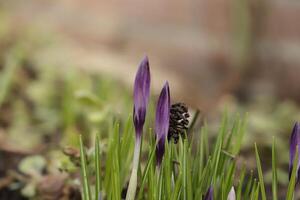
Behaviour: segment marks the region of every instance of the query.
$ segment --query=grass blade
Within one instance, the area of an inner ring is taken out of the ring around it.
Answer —
[[[80,152],[81,168],[82,172],[83,186],[83,194],[84,200],[91,200],[91,196],[89,184],[88,178],[87,171],[86,157],[82,140],[82,136],[80,135],[79,139],[80,145]]]
[[[100,199],[99,198],[99,196],[101,189],[101,170],[100,153],[99,141],[100,137],[99,139],[99,134],[96,135],[95,148],[95,164],[96,176],[95,193],[96,200]]]
[[[183,199],[186,200],[190,200],[191,198],[192,193],[191,190],[191,180],[189,167],[188,158],[188,143],[186,139],[181,139],[182,147],[182,155],[181,153],[182,159],[182,170],[183,178],[182,182],[183,184]]]
[[[255,149],[256,159],[257,167],[259,178],[259,183],[261,191],[261,194],[262,200],[266,200],[266,195],[263,176],[262,170],[261,163],[260,159],[259,154],[256,143],[255,144]]]
[[[154,160],[154,157],[156,148],[154,145],[151,152],[147,163],[142,177],[142,180],[140,188],[138,195],[138,198],[136,199],[142,199],[143,191],[146,181],[148,177],[149,172]]]
[[[246,171],[246,167],[245,169],[244,165],[241,171],[241,174],[239,180],[239,182],[236,195],[236,200],[241,200],[242,189],[244,181]]]
[[[298,150],[298,146],[297,145],[296,150],[295,157],[294,157],[292,173],[290,179],[289,183],[288,188],[286,199],[287,200],[293,200],[294,193],[296,182],[297,169],[298,161],[298,157],[299,153]]]
[[[273,200],[277,200],[277,168],[276,163],[275,146],[275,139],[273,136],[272,149],[272,188]]]

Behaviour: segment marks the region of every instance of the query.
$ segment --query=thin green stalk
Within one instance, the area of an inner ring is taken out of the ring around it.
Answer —
[[[95,191],[95,195],[97,200],[99,199],[99,194],[101,190],[101,171],[100,154],[99,139],[99,134],[96,135],[95,148],[95,162],[96,178]]]
[[[241,171],[241,175],[240,175],[238,187],[236,197],[237,200],[241,200],[242,189],[244,181],[246,170],[245,166],[243,166]]]
[[[273,200],[277,200],[278,199],[277,196],[277,168],[276,163],[275,146],[275,139],[273,136],[272,149],[272,190]]]
[[[259,183],[261,191],[261,194],[262,200],[266,200],[266,195],[263,176],[262,170],[261,163],[260,159],[259,154],[256,143],[255,142],[255,147],[256,159],[258,172],[259,178]]]
[[[292,173],[290,179],[289,183],[288,188],[286,199],[287,200],[293,200],[294,196],[294,194],[296,183],[297,170],[298,162],[298,158],[299,160],[298,156],[299,154],[298,150],[298,146],[297,145],[296,150],[295,157],[294,157]]]
[[[142,199],[143,191],[146,181],[146,180],[148,177],[149,172],[152,164],[153,164],[155,152],[155,144],[151,151],[150,155],[145,168],[142,178],[142,180],[140,188],[138,195],[138,199]]]
[[[190,200],[191,198],[192,193],[191,190],[191,179],[189,170],[188,155],[188,144],[187,140],[183,139],[180,140],[182,149],[182,153],[181,154],[182,162],[181,162],[183,166],[181,167],[182,171],[183,179],[182,178],[183,190],[183,199],[186,200]]]
[[[164,184],[163,177],[163,170],[161,166],[157,166],[156,170],[157,174],[157,183],[158,191],[157,189],[158,193],[157,198],[158,200],[162,200],[163,198],[163,182]]]
[[[88,178],[87,171],[86,157],[82,140],[82,136],[81,134],[79,138],[80,146],[80,151],[81,167],[82,172],[83,186],[83,194],[84,200],[91,200],[91,194],[89,184]]]
[[[180,199],[181,194],[181,190],[182,184],[181,186],[182,178],[182,173],[179,173],[178,177],[175,183],[174,192],[172,194],[170,199]]]
[[[256,181],[256,179],[253,179],[253,171],[251,170],[250,178],[248,178],[248,182],[247,183],[244,191],[243,192],[243,197],[242,199],[246,198],[248,197],[246,196],[251,194],[251,187],[252,189],[255,185]]]

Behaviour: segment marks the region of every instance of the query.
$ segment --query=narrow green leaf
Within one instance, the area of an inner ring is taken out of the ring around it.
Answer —
[[[99,141],[100,139],[98,132],[96,136],[95,147],[95,163],[96,177],[95,192],[96,200],[100,199],[99,198],[99,194],[101,190],[101,170],[100,153]]]
[[[212,177],[213,183],[211,184],[215,185],[216,183],[218,171],[222,166],[220,166],[219,161],[220,163],[221,152],[225,137],[225,134],[227,130],[228,120],[228,115],[226,110],[223,115],[222,122],[222,124],[219,130],[219,133],[217,137],[216,143],[214,147],[214,152],[212,158],[212,165],[214,168],[214,172]],[[222,163],[222,157],[221,159],[221,165]]]
[[[259,194],[260,183],[255,180],[254,179],[253,187],[252,185],[252,190],[250,196],[250,200],[258,200]]]
[[[157,185],[158,189],[157,192],[158,190],[158,196],[157,194],[158,198],[156,199],[160,200],[164,199],[164,195],[163,184],[164,184],[163,177],[163,168],[157,170],[158,176],[158,181]]]
[[[246,187],[243,193],[243,198],[241,199],[245,199],[247,198],[249,194],[251,194],[252,189],[250,188],[252,188],[256,185],[253,185],[256,183],[256,179],[253,179],[253,171],[251,170],[250,178],[248,179],[248,183],[247,181]]]
[[[239,179],[238,190],[237,188],[236,198],[237,200],[241,200],[241,197],[243,185],[246,171],[246,169],[244,165],[241,171],[241,174]]]
[[[298,149],[298,145],[296,148],[296,151],[293,163],[293,167],[289,183],[288,188],[287,194],[286,196],[286,200],[293,200],[294,196],[294,193],[296,182],[297,171],[298,161],[299,158],[298,157],[299,154]]]
[[[277,167],[276,162],[275,145],[275,139],[273,136],[272,149],[272,188],[273,200],[277,200],[278,199],[277,196]]]
[[[182,186],[181,181],[182,183],[182,175],[181,172],[178,176],[177,181],[176,179],[174,191],[172,194],[171,199],[180,199]]]
[[[236,167],[234,162],[232,163],[231,163],[227,171],[227,175],[224,181],[225,185],[225,192],[223,192],[227,195],[231,189],[231,188],[233,184],[234,177],[235,167]]]
[[[140,188],[138,195],[138,199],[142,199],[143,192],[146,181],[149,175],[148,175],[154,160],[155,151],[156,149],[155,144],[152,148],[150,155],[145,168],[144,171],[142,178],[142,180]]]
[[[182,165],[183,182],[182,181],[183,187],[183,199],[186,200],[190,200],[192,195],[190,190],[191,190],[190,176],[189,172],[188,163],[188,144],[187,140],[184,139],[183,141],[181,138],[181,143],[183,143],[182,156]]]
[[[262,200],[266,200],[266,195],[263,176],[262,170],[261,163],[260,159],[259,154],[256,143],[255,142],[255,147],[256,159],[257,167],[259,178],[259,182],[261,193]]]
[[[125,128],[122,135],[120,142],[119,153],[119,161],[122,165],[122,167],[120,173],[120,181],[122,186],[124,186],[126,183],[128,174],[130,173],[130,168],[133,156],[134,148],[134,138],[133,129],[132,116],[129,116],[126,123]]]
[[[89,184],[87,172],[86,156],[82,140],[82,136],[80,135],[79,139],[80,145],[80,152],[81,168],[82,173],[83,187],[83,194],[84,200],[91,200],[91,196]]]
[[[235,155],[239,153],[243,140],[244,135],[246,131],[246,128],[248,115],[247,113],[242,119],[239,126],[239,129],[237,133],[239,133],[234,137],[236,137],[235,141],[235,145],[233,147],[232,154]]]

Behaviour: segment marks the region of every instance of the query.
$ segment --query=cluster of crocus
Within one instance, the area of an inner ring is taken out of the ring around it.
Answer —
[[[174,137],[176,142],[179,138],[178,134],[183,135],[184,130],[187,130],[188,120],[189,115],[187,108],[184,104],[174,104],[172,107],[172,112],[171,112],[169,83],[167,81],[163,87],[160,94],[159,98],[157,102],[156,111],[155,129],[156,145],[156,155],[157,165],[159,169],[163,158],[165,150],[165,144],[166,138]],[[133,119],[136,135],[135,149],[134,153],[132,173],[130,179],[126,197],[127,200],[134,199],[136,191],[137,183],[137,172],[139,160],[142,134],[143,130],[150,93],[150,77],[149,62],[146,56],[142,61],[137,72],[134,84],[134,98]],[[168,128],[171,127],[172,131],[170,133]],[[175,133],[177,129],[178,133]]]

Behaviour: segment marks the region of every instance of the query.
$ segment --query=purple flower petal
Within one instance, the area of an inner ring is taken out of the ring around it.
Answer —
[[[289,171],[289,179],[291,176],[293,165],[293,163],[296,152],[297,144],[298,146],[298,156],[297,173],[296,178],[298,184],[300,181],[300,176],[299,178],[300,172],[299,168],[300,166],[300,126],[298,122],[296,123],[295,123],[290,139],[290,154]]]
[[[169,125],[170,105],[170,95],[168,82],[166,82],[160,94],[157,105],[156,112],[155,130],[157,142],[158,142],[156,149],[156,152],[157,164],[160,165],[162,160],[165,149],[165,141],[168,133]]]
[[[147,108],[150,94],[150,73],[148,57],[146,56],[145,56],[140,64],[139,68],[136,75],[134,85],[134,100],[133,119],[137,137],[141,137],[143,126],[145,121],[146,113]]]
[[[204,200],[213,200],[213,190],[212,186],[210,186],[204,198]]]

